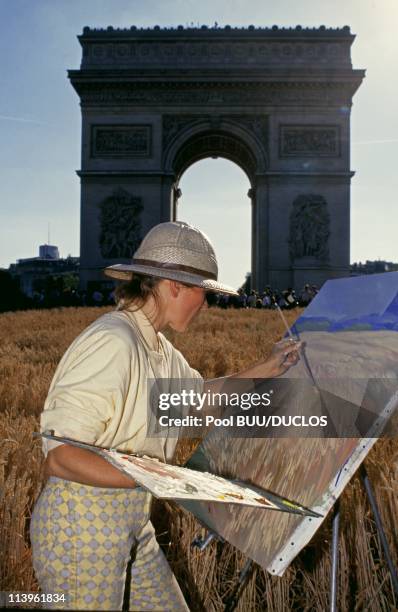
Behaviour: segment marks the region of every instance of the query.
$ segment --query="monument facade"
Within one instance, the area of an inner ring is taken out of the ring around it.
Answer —
[[[353,96],[364,76],[364,70],[353,70],[350,49],[355,37],[348,28],[255,28],[209,27],[164,29],[157,26],[149,29],[84,29],[79,38],[83,53],[80,70],[69,70],[69,78],[80,98],[82,112],[81,208],[81,281],[83,286],[103,280],[102,269],[108,265],[128,261],[146,232],[156,223],[184,217],[178,213],[179,182],[184,171],[196,161],[209,157],[225,157],[241,167],[250,180],[249,201],[252,211],[252,287],[262,290],[267,284],[281,288],[289,286],[300,288],[306,282],[322,284],[326,279],[349,275],[350,232],[350,114]]]

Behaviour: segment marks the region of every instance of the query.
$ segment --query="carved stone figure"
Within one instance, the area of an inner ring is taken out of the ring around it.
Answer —
[[[101,254],[105,259],[118,258],[131,258],[133,254],[137,249],[142,238],[141,231],[141,212],[143,208],[140,198],[134,197],[123,189],[119,188],[109,197],[104,200],[100,205],[100,218],[101,230],[99,242]]]
[[[313,257],[319,260],[326,261],[329,259],[329,253],[328,242],[330,234],[330,217],[325,199],[319,195],[307,194],[298,196],[294,201],[292,210],[290,216],[290,232],[289,239],[290,255],[292,260],[305,257]]]

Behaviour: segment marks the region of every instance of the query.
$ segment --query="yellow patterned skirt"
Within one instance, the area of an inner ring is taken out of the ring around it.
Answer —
[[[54,477],[50,477],[35,506],[31,522],[31,537],[34,569],[41,588],[44,593],[64,594],[66,601],[52,604],[55,609],[89,610],[118,610],[127,609],[137,611],[187,611],[188,609],[177,582],[156,540],[153,526],[149,520],[151,495],[141,488],[131,489],[110,489],[87,486]],[[126,571],[133,549],[135,556],[131,569],[131,579],[126,583]]]

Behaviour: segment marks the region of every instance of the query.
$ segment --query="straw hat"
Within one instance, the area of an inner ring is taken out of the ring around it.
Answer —
[[[218,275],[218,268],[216,256],[212,245],[204,233],[184,222],[178,221],[162,223],[153,227],[145,237],[134,255],[130,264],[117,264],[107,267],[103,272],[108,276],[126,281],[131,279],[133,273],[174,280],[190,285],[201,287],[207,290],[232,295],[238,295],[236,290],[217,281]]]

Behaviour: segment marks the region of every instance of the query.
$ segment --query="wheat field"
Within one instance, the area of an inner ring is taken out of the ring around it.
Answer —
[[[31,510],[43,484],[41,444],[31,434],[38,429],[38,419],[55,368],[67,347],[80,331],[109,308],[67,308],[61,309],[0,314],[0,547],[0,591],[34,591],[38,589],[32,567],[28,533]],[[200,314],[185,334],[167,333],[169,338],[188,360],[206,379],[233,373],[268,355],[273,343],[281,338],[284,331],[277,312],[257,310],[220,310],[212,308]],[[191,515],[170,503],[154,502],[153,520],[161,543],[186,597],[191,610],[221,611],[235,584],[238,574],[245,561],[244,556],[227,544],[214,542],[201,553],[189,545],[195,536],[203,535],[203,530]],[[366,498],[359,479],[354,477],[341,498],[341,528],[339,552],[340,561],[338,609],[344,611],[359,610],[375,612],[396,610],[398,605]],[[256,565],[236,607],[239,611],[264,610],[279,612],[291,610],[324,611],[329,607],[330,551],[331,531],[329,518],[281,579],[271,576]],[[398,560],[398,537],[395,527],[398,508],[398,440],[378,441],[365,462],[375,490],[395,564]],[[177,462],[183,462],[194,448],[194,444],[185,441],[178,447]],[[300,311],[286,313],[291,324]]]

